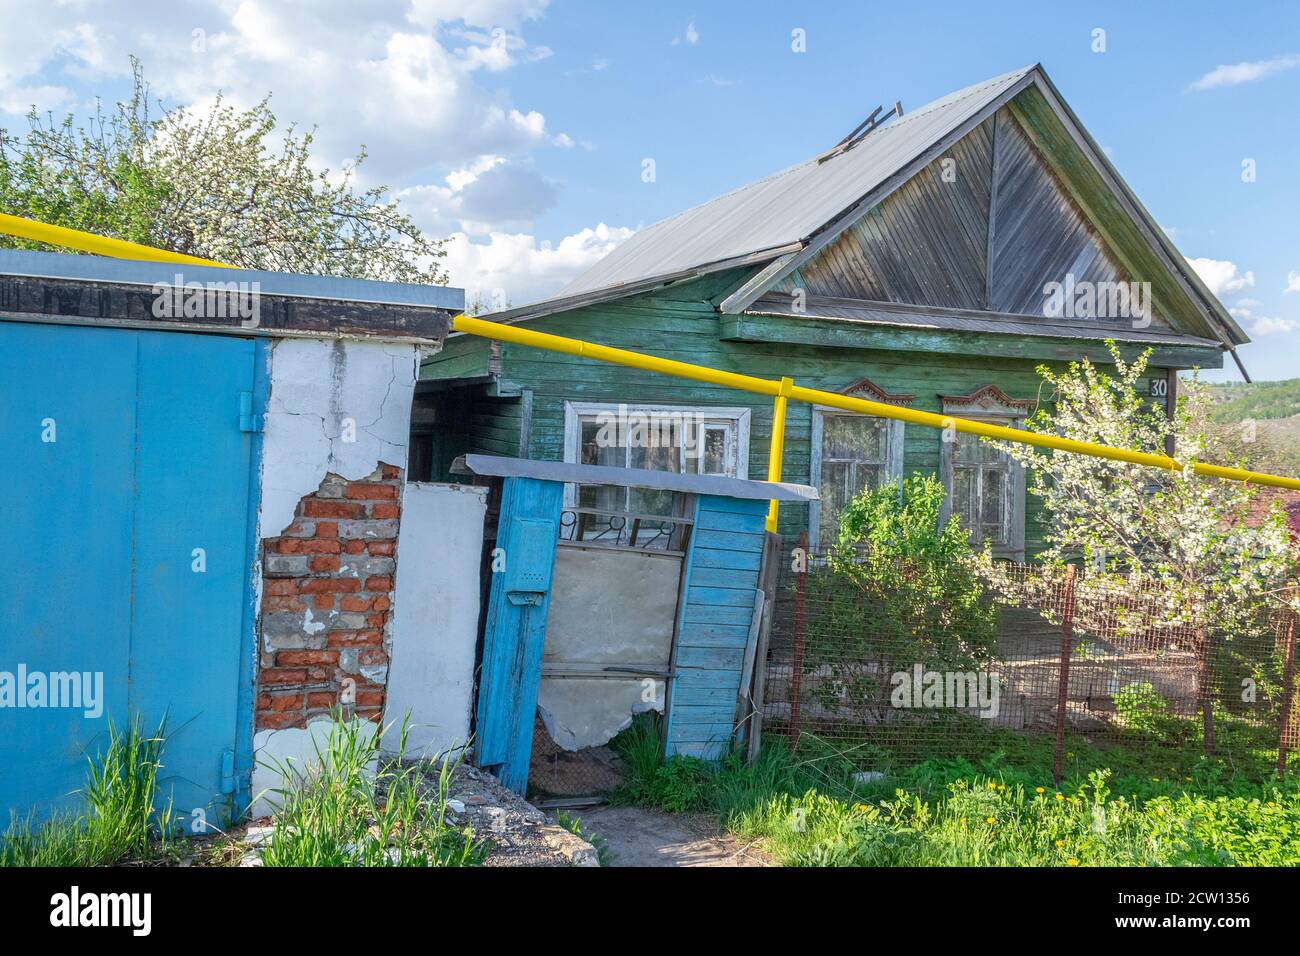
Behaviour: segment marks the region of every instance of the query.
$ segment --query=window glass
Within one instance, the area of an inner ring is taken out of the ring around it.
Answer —
[[[846,504],[864,490],[878,488],[886,471],[887,433],[888,424],[886,420],[864,415],[823,413],[820,482],[819,545],[826,548],[838,538],[840,516]]]

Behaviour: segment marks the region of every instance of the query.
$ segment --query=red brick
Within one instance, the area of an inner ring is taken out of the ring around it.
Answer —
[[[362,554],[366,549],[366,542],[362,540],[350,540],[345,542],[344,547],[344,551],[348,554]]]
[[[365,597],[350,596],[346,596],[342,598],[341,606],[341,610],[345,612],[362,612],[369,611],[372,605],[372,600],[379,600]]]
[[[395,503],[382,502],[371,505],[370,513],[372,518],[377,519],[395,519],[400,518],[400,505]]]
[[[284,684],[301,683],[307,678],[306,670],[302,668],[275,667],[271,668],[264,668],[261,673],[261,680],[263,684]]]
[[[319,593],[314,596],[313,603],[316,610],[328,611],[333,609],[335,601],[335,596],[331,593]]]
[[[321,521],[316,524],[315,531],[315,536],[319,538],[326,538],[337,537],[338,531],[338,527],[337,522],[329,521]]]
[[[258,712],[256,719],[256,724],[259,729],[281,729],[298,726],[305,726],[305,720],[302,714],[290,712]]]
[[[302,547],[302,539],[286,537],[273,540],[274,550],[280,553],[298,553]]]
[[[359,709],[356,711],[356,715],[361,718],[369,720],[377,724],[382,723],[382,708],[378,707],[374,707],[363,710]]]
[[[329,500],[311,499],[304,502],[304,515],[308,517],[355,519],[364,517],[364,505],[355,503]]]
[[[382,641],[382,635],[380,631],[375,629],[362,629],[358,630],[333,630],[328,633],[327,645],[331,647],[343,647],[373,645],[380,645]]]
[[[305,610],[305,606],[300,598],[296,596],[264,595],[261,608],[265,612],[291,612]]]
[[[397,496],[397,489],[395,485],[363,482],[350,482],[346,490],[346,497],[350,499],[375,500],[395,500]]]
[[[355,578],[319,578],[300,582],[300,590],[305,593],[321,594],[342,592],[353,593],[361,590],[361,582]]]
[[[316,691],[306,694],[307,708],[331,708],[337,705],[337,693],[332,691]]]
[[[365,590],[370,591],[379,591],[384,592],[392,590],[392,578],[389,576],[371,576],[366,579],[365,584]]]
[[[295,595],[297,592],[297,582],[292,579],[281,579],[277,578],[264,580],[264,595],[282,596]]]
[[[367,615],[367,623],[370,627],[382,629],[385,625],[387,620],[385,612],[378,612]]]
[[[315,556],[311,559],[310,566],[311,571],[316,572],[330,572],[337,571],[340,566],[340,561],[337,555],[320,554]]]
[[[376,611],[388,611],[391,607],[391,599],[386,595],[380,595],[373,598],[370,606]]]
[[[386,653],[382,648],[371,647],[367,647],[360,650],[358,654],[358,662],[367,665],[378,665],[388,663],[388,657]]]
[[[270,710],[272,698],[269,694],[259,693],[257,697],[256,708],[258,710]]]
[[[391,556],[395,554],[395,539],[387,539],[385,540],[373,540],[369,542],[368,547],[369,554],[375,556]]]
[[[340,554],[341,546],[337,539],[329,538],[304,539],[301,544],[301,552],[312,554]]]
[[[332,670],[320,667],[313,667],[308,670],[308,679],[313,682],[321,682],[332,679],[333,675]]]
[[[359,689],[356,694],[356,698],[355,702],[358,708],[377,706],[382,706],[384,701],[384,690],[371,689],[361,690]]]
[[[381,464],[380,470],[383,478],[390,480],[399,478],[401,474],[401,469],[396,466],[385,464]]]
[[[300,710],[304,706],[305,694],[295,694],[281,695],[272,697],[272,710],[281,712],[295,710]]]
[[[335,664],[338,659],[338,651],[308,650],[281,650],[277,653],[276,662],[279,666],[298,666],[322,664]]]

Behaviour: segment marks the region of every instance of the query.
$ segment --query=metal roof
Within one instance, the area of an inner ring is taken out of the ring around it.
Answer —
[[[626,240],[557,295],[562,298],[687,271],[701,265],[772,250],[775,256],[785,246],[806,240],[964,123],[1026,82],[1035,69],[1032,65],[957,91],[873,130],[858,145],[818,163],[818,156],[645,228]]]
[[[0,275],[150,286],[175,283],[179,274],[185,283],[256,283],[260,294],[352,302],[428,307],[456,311],[464,310],[464,289],[443,286],[179,264],[163,263],[27,250],[0,250]]]
[[[452,463],[452,473],[470,473],[482,476],[524,477],[569,483],[611,485],[756,500],[813,501],[820,499],[818,491],[813,487],[797,484],[761,481],[714,475],[695,475],[645,469],[581,464],[474,454],[468,454]]]

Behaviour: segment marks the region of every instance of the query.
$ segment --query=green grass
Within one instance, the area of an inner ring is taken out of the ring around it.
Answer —
[[[969,866],[1300,865],[1300,787],[1292,777],[1281,785],[1272,779],[1265,749],[1255,758],[1208,758],[1199,752],[1194,729],[1174,720],[1160,726],[1162,735],[1135,736],[1123,746],[1100,749],[1076,737],[1067,738],[1065,777],[1059,786],[1052,784],[1051,741],[973,725],[964,739],[948,736],[950,752],[970,755],[918,759],[880,747],[835,745],[813,739],[795,755],[773,734],[753,765],[731,754],[715,765],[684,757],[658,761],[657,727],[649,720],[615,741],[630,769],[621,799],[666,810],[711,812],[727,830],[759,844],[784,865]],[[862,784],[852,774],[866,766],[887,771],[887,779]],[[1251,738],[1252,729],[1224,719],[1221,731]]]
[[[318,747],[312,767],[306,768],[276,763],[282,782],[272,798],[280,804],[271,821],[275,829],[261,851],[264,866],[332,867],[349,866],[403,867],[416,866],[478,866],[486,859],[487,847],[467,830],[462,832],[447,821],[447,795],[455,763],[444,761],[432,793],[420,765],[403,761],[407,727],[402,729],[397,758],[381,760],[378,750],[382,733],[363,721],[334,722],[324,748]]]
[[[169,851],[176,825],[170,807],[157,810],[157,781],[165,738],[162,725],[154,734],[143,733],[138,718],[124,731],[118,730],[110,720],[107,745],[103,752],[88,757],[87,784],[81,792],[87,805],[81,813],[61,813],[39,824],[33,817],[13,821],[0,840],[0,866],[100,866],[159,857]]]

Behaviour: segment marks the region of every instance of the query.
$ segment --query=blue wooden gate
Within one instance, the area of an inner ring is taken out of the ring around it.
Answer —
[[[0,556],[0,787],[0,813],[66,806],[85,781],[86,756],[103,746],[110,717],[119,727],[138,715],[148,730],[167,718],[161,794],[184,816],[215,821],[248,797],[241,791],[251,760],[252,629],[251,576],[260,413],[265,405],[266,345],[252,340],[221,336],[0,322],[0,433],[8,462],[1,496],[6,544]],[[32,680],[49,686],[44,706],[36,706]],[[94,682],[102,679],[102,700],[92,701]],[[16,699],[4,700],[5,674]],[[74,694],[73,673],[86,685]]]
[[[504,785],[523,794],[527,785],[537,699],[564,485],[559,482],[517,477],[504,479],[486,625],[476,724],[477,763],[497,776]]]

